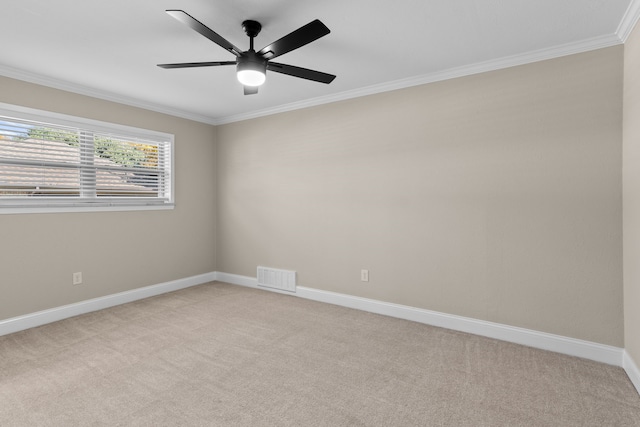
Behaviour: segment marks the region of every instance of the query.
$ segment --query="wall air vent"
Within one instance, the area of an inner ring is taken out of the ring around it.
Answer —
[[[283,270],[257,266],[257,273],[258,285],[264,287],[296,293],[296,272],[294,271]]]

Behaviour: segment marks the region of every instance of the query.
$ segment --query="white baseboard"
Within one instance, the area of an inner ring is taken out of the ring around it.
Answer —
[[[274,292],[361,310],[487,337],[592,360],[617,366],[623,367],[636,388],[640,393],[640,371],[630,355],[621,348],[495,323],[396,304],[299,286],[295,294],[288,292],[259,287],[256,278],[219,272],[213,272],[123,292],[20,316],[0,321],[0,336],[39,326],[79,315],[182,289],[214,281],[219,281]]]
[[[295,295],[287,291],[286,294],[313,300],[408,320],[430,325],[492,338],[568,355],[584,358],[616,366],[622,366],[624,350],[620,348],[562,336],[480,320],[375,300],[298,286]],[[281,293],[285,293],[275,290],[258,287],[256,278],[218,272],[215,277],[218,281]]]
[[[216,273],[212,272],[204,274],[136,289],[80,302],[37,312],[0,321],[0,336],[39,326],[83,314],[170,292],[205,283],[215,280]]]
[[[638,392],[640,394],[640,371],[638,367],[627,351],[624,351],[623,360],[623,367],[628,376]]]

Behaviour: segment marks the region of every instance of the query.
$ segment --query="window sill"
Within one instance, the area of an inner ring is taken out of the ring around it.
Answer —
[[[137,211],[160,210],[172,210],[176,206],[173,204],[151,205],[121,205],[98,204],[90,206],[85,205],[73,206],[68,205],[64,206],[56,206],[44,207],[40,206],[36,207],[4,207],[0,206],[0,215],[7,214],[31,214],[54,213],[98,212],[111,211]]]

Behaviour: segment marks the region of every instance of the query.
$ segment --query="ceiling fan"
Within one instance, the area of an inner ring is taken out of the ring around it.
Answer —
[[[162,64],[157,65],[165,69],[199,67],[231,65],[237,65],[237,78],[244,87],[244,95],[258,94],[258,87],[264,83],[266,78],[266,70],[327,84],[331,83],[337,76],[321,72],[285,64],[273,62],[271,60],[314,41],[330,33],[330,31],[321,21],[317,19],[303,26],[256,52],[254,48],[254,39],[263,28],[259,22],[252,20],[246,20],[241,24],[250,41],[249,50],[243,51],[203,24],[182,10],[166,10],[168,14],[236,56],[236,61],[226,61]]]

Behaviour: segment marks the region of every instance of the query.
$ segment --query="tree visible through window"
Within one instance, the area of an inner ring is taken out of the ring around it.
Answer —
[[[56,207],[66,203],[75,206],[80,204],[98,206],[171,204],[172,200],[171,178],[172,138],[159,138],[155,133],[148,137],[137,130],[130,132],[120,126],[111,125],[113,130],[101,123],[97,126],[70,126],[66,123],[51,123],[0,114],[0,210],[5,206],[47,206],[47,201]]]

